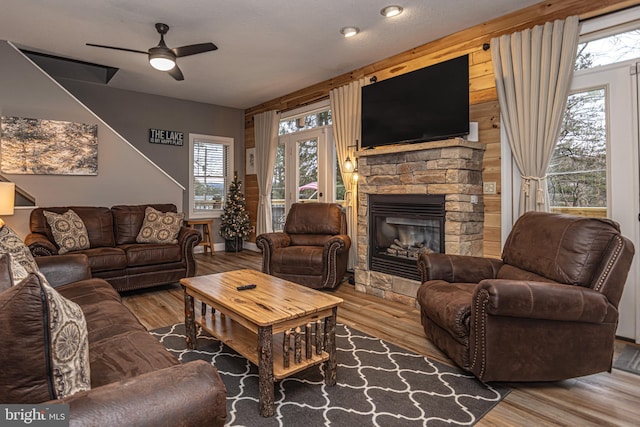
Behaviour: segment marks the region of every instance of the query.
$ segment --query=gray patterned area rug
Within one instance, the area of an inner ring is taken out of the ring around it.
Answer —
[[[615,360],[612,367],[629,372],[640,376],[640,347],[628,345],[626,345],[619,357]]]
[[[258,372],[256,367],[234,351],[199,328],[197,350],[186,350],[184,323],[151,331],[165,346],[183,362],[201,359],[209,361],[218,369],[227,389],[227,425],[234,426],[389,426],[434,426],[473,425],[510,392],[506,387],[484,385],[469,374],[375,338],[339,323],[336,332],[337,352],[337,384],[331,387],[324,384],[322,366],[315,366],[276,383],[275,388],[275,416],[263,419],[258,412]]]

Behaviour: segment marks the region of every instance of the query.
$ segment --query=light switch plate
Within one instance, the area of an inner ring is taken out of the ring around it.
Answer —
[[[486,194],[497,194],[496,186],[496,182],[484,182],[483,185],[483,193]]]

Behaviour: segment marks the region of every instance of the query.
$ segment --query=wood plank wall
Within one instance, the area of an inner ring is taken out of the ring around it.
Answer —
[[[485,195],[485,216],[484,255],[498,258],[501,253],[501,209],[500,116],[490,51],[483,50],[482,46],[494,37],[519,31],[546,22],[577,14],[583,20],[640,4],[640,0],[552,0],[546,1],[456,33],[314,85],[247,109],[245,113],[245,148],[255,147],[253,116],[258,113],[270,110],[286,111],[327,98],[330,90],[362,77],[369,78],[375,75],[379,81],[466,54],[470,55],[470,121],[479,122],[479,141],[487,145],[483,166],[483,180],[497,182],[497,195]],[[258,191],[256,175],[247,175],[244,180],[247,205],[254,226],[257,213]],[[251,235],[249,241],[255,241],[255,235]]]

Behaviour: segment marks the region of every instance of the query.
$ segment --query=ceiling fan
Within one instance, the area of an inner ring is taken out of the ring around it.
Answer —
[[[167,71],[175,80],[182,81],[184,77],[176,62],[176,58],[218,50],[217,46],[212,43],[205,43],[195,44],[174,48],[167,47],[164,40],[164,35],[169,31],[169,25],[162,23],[156,23],[155,27],[161,37],[157,46],[151,48],[146,52],[138,50],[118,47],[87,43],[85,45],[97,47],[125,51],[144,54],[148,55],[150,65],[156,69],[163,71]]]

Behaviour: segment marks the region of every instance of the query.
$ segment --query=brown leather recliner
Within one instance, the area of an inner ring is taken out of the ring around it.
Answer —
[[[487,258],[441,254],[425,254],[417,261],[423,283],[417,293],[423,327],[428,338],[462,368],[471,372],[482,381],[554,381],[611,370],[618,316],[618,306],[634,253],[633,243],[621,235],[618,224],[611,220],[529,211],[519,218],[506,241],[501,260]]]
[[[259,235],[256,239],[256,244],[264,254],[262,272],[313,288],[334,288],[340,283],[346,271],[349,251],[351,243],[346,230],[346,217],[341,205],[333,203],[296,203],[289,210],[283,232],[267,233]]]

